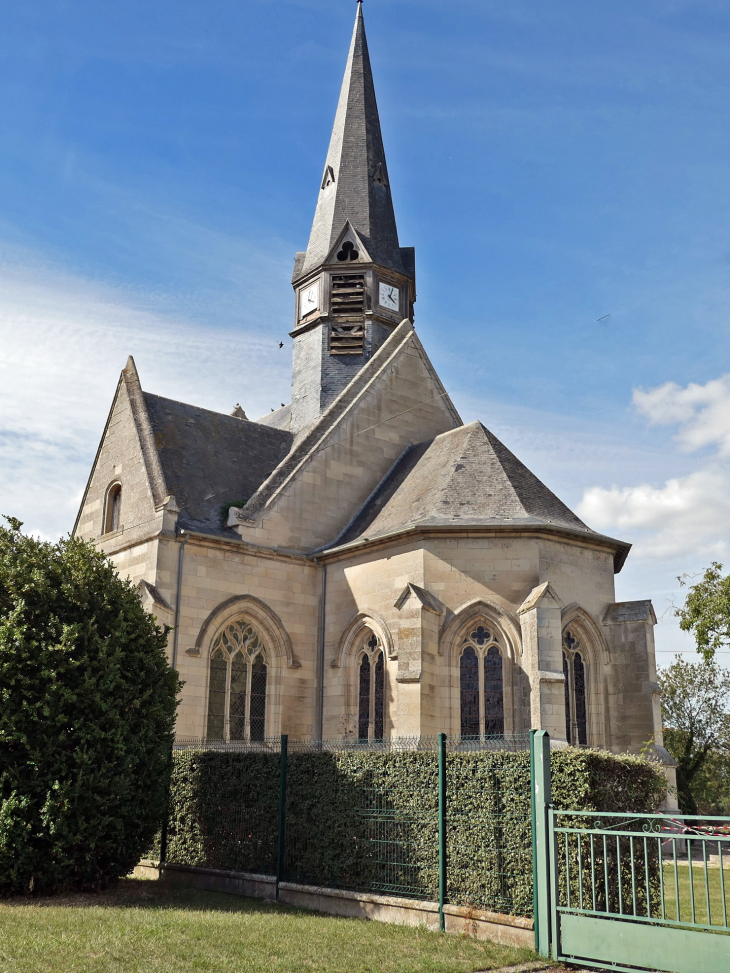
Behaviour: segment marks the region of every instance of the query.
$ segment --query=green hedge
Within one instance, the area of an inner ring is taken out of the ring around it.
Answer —
[[[438,757],[433,752],[342,752],[293,753],[288,756],[286,878],[316,885],[375,891],[434,899],[438,893]],[[528,916],[533,906],[529,753],[479,751],[447,754],[448,831],[448,896],[450,902]],[[279,754],[200,750],[175,752],[166,855],[168,862],[271,874],[275,871],[279,786]],[[570,748],[551,754],[554,804],[570,809],[645,812],[656,811],[663,796],[663,777],[654,766],[641,758]]]

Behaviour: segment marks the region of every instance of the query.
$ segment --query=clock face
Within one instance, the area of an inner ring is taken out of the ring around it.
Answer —
[[[379,287],[379,304],[384,308],[397,311],[399,308],[399,289],[392,285],[380,282]]]
[[[300,319],[318,309],[319,297],[319,290],[318,283],[316,282],[301,290],[300,295]]]

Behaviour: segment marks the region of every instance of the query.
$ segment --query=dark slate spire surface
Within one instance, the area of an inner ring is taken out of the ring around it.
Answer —
[[[321,265],[326,259],[348,220],[363,242],[370,257],[374,262],[408,274],[410,270],[404,266],[399,244],[363,18],[362,5],[358,2],[357,15],[310,237],[303,264],[297,267],[297,277],[303,276]]]

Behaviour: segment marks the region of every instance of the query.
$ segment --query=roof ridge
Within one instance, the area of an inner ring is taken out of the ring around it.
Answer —
[[[256,519],[261,511],[279,492],[301,466],[323,446],[321,444],[344,419],[351,408],[386,369],[394,358],[409,341],[413,342],[436,386],[440,390],[434,398],[442,398],[446,408],[461,426],[461,419],[442,384],[420,341],[410,320],[405,318],[391,333],[369,361],[359,371],[285,458],[249,500],[248,504],[233,514],[239,521],[250,523]]]
[[[597,533],[589,527],[534,473],[493,433],[482,424],[487,439],[498,463],[516,496],[526,513],[544,520],[548,523],[555,522],[541,512],[537,513],[530,508],[530,499],[525,494],[525,479],[531,480],[533,486],[539,486],[548,496],[551,501],[557,504],[560,513],[566,513],[574,528],[592,533]]]
[[[143,395],[147,396],[151,396],[158,400],[183,406],[190,409],[195,409],[218,416],[223,416],[238,421],[237,417],[229,415],[231,413],[226,413],[200,406],[180,400],[177,400],[151,392],[143,391]]]
[[[130,354],[127,364],[122,372],[122,378],[126,387],[133,419],[137,431],[144,464],[155,508],[159,506],[169,494],[145,398],[134,360]]]
[[[497,463],[500,477],[508,487],[514,498],[527,514],[528,512],[507,473],[504,469],[489,440],[488,431],[482,422],[478,419],[459,427],[465,434],[463,443],[456,461],[456,465],[450,468],[447,464],[443,468],[442,474],[449,473],[440,477],[441,482],[437,490],[438,502],[449,503],[446,494],[455,484],[456,475],[460,472],[459,466],[467,467],[470,461],[479,463],[479,456],[474,447],[485,443]],[[494,469],[490,476],[495,477]]]
[[[235,516],[242,521],[252,521],[291,477],[297,468],[311,455],[316,452],[314,448],[333,430],[351,406],[402,346],[407,342],[414,333],[412,323],[405,318],[393,331],[372,357],[355,375],[352,380],[336,398],[250,499],[246,506],[239,509]]]

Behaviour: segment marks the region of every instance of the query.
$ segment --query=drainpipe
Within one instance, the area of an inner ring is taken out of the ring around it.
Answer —
[[[321,591],[318,652],[317,657],[317,701],[315,735],[318,742],[322,742],[323,732],[324,677],[325,643],[326,593],[327,571],[326,564],[321,564]]]
[[[184,550],[188,537],[184,531],[180,533],[176,601],[175,610],[172,661],[171,666],[173,670],[177,670],[177,663],[181,598],[184,555]]]

